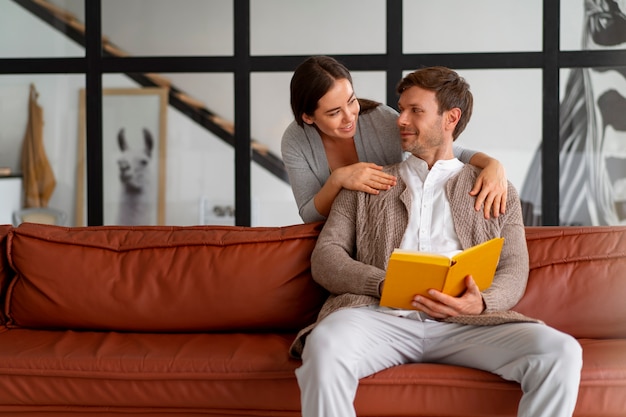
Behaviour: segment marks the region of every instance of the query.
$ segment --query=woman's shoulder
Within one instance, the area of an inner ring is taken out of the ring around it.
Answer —
[[[283,133],[281,140],[281,147],[283,150],[294,147],[299,148],[311,146],[311,142],[314,141],[317,134],[315,129],[308,125],[300,126],[293,120],[287,127]]]
[[[297,121],[293,120],[287,127],[284,131],[282,136],[282,140],[283,142],[291,140],[295,138],[304,136],[304,129],[295,122]]]

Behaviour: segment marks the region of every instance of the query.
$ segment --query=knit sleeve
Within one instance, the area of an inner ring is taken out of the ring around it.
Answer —
[[[312,222],[325,220],[325,216],[321,215],[317,210],[314,203],[314,198],[323,185],[328,175],[320,181],[320,162],[316,162],[314,151],[307,137],[304,129],[293,122],[284,132],[281,142],[281,151],[283,160],[289,179],[292,191],[297,204],[300,216],[304,222]]]
[[[459,159],[462,163],[468,164],[471,159],[477,152],[477,151],[466,149],[458,145],[454,144],[453,147],[453,152],[455,157]]]
[[[506,213],[496,218],[484,219],[482,211],[477,211],[473,209],[474,198],[467,195],[480,170],[468,164],[446,187],[455,225],[455,230],[464,250],[494,237],[504,237],[504,243],[492,286],[482,293],[486,306],[485,313],[508,310],[520,300],[524,293],[528,277],[529,267],[524,225],[522,220],[521,209],[518,193],[510,182],[508,186],[508,192]]]
[[[356,260],[354,252],[357,246],[357,218],[359,214],[359,205],[358,200],[360,192],[343,189],[337,196],[327,220],[319,236],[311,258],[311,270],[314,280],[332,294],[352,294],[379,297],[379,284],[384,279],[385,271],[372,265]]]

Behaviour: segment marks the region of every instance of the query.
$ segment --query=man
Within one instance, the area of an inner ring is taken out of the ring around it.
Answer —
[[[399,179],[394,187],[377,195],[345,190],[337,196],[312,256],[313,278],[331,293],[315,324],[300,332],[292,348],[292,354],[302,356],[303,364],[296,372],[301,392],[303,417],[355,416],[353,402],[359,379],[393,366],[410,362],[424,362],[452,364],[485,370],[521,384],[524,392],[518,411],[519,416],[571,416],[576,402],[582,364],[582,351],[575,339],[535,320],[508,310],[516,304],[525,291],[528,272],[528,257],[519,199],[516,190],[509,184],[506,214],[488,220],[472,209],[475,199],[468,194],[477,175],[476,169],[457,160],[452,153],[452,143],[465,128],[471,116],[473,100],[468,84],[454,71],[441,67],[419,69],[405,77],[398,85],[400,115],[398,119],[403,149],[411,154],[405,161],[385,169]],[[415,296],[412,303],[416,310],[401,310],[379,307],[388,258],[395,247],[451,254],[498,236],[506,238],[492,287],[481,293],[470,275],[466,279],[466,291],[460,297],[451,297],[432,289],[431,298]]]

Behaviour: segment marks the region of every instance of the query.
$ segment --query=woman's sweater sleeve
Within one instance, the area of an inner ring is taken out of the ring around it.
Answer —
[[[473,155],[477,153],[477,151],[466,149],[460,146],[455,144],[453,147],[454,156],[459,159],[459,160],[467,165],[473,156]]]
[[[281,151],[283,160],[289,179],[292,191],[297,204],[300,216],[304,222],[313,222],[327,219],[319,213],[316,208],[314,202],[314,198],[321,188],[323,184],[320,183],[305,155],[306,151],[304,135],[304,131],[294,123],[288,127],[283,135],[281,143]]]

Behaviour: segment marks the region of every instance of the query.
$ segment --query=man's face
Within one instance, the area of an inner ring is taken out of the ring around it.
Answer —
[[[444,141],[444,114],[439,114],[439,107],[436,99],[435,92],[414,86],[409,88],[402,93],[398,102],[398,107],[400,114],[397,121],[400,132],[402,146],[403,150],[411,153],[417,156],[422,155],[426,152],[435,150],[441,146]]]

